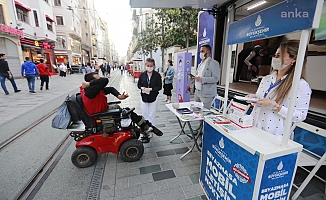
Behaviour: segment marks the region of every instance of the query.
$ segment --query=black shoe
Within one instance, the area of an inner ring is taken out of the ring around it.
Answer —
[[[159,130],[159,129],[154,126],[152,126],[153,131],[151,132],[153,132],[158,136],[162,136],[163,134],[163,132]]]
[[[146,133],[145,135],[143,135],[140,139],[141,142],[144,143],[149,143],[150,141],[150,139]]]
[[[9,95],[9,92],[4,93],[7,95]]]
[[[43,90],[43,87],[41,85],[40,90]]]
[[[35,94],[37,92],[33,91],[30,91],[30,93]]]
[[[149,125],[144,123],[142,127],[141,127],[143,132],[146,133],[153,131],[153,128],[149,126]]]
[[[16,90],[15,93],[21,92],[21,90]]]

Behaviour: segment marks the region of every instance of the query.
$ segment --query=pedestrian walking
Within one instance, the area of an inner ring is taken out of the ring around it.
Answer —
[[[33,94],[36,93],[34,87],[35,89],[35,79],[39,72],[36,66],[33,62],[31,62],[29,57],[26,57],[25,59],[26,61],[22,64],[21,73],[23,79],[26,78],[27,80],[29,91],[29,92]]]
[[[66,65],[67,70],[67,74],[70,75],[72,74],[71,71],[72,73],[72,69],[68,61]]]
[[[173,86],[174,70],[172,62],[172,60],[168,60],[167,65],[168,67],[165,73],[164,80],[164,84],[163,88],[164,88],[163,94],[165,94],[167,96],[164,102],[169,103],[171,103],[172,92]]]
[[[13,76],[9,68],[8,62],[6,60],[6,55],[2,53],[0,55],[0,78],[1,86],[6,95],[9,95],[9,93],[6,87],[5,82],[6,77],[11,83],[16,93],[22,91],[17,88],[17,87]]]
[[[81,70],[84,76],[86,73],[86,68],[84,64],[81,65]]]
[[[121,75],[123,74],[124,66],[122,64],[121,67],[120,65]]]
[[[48,67],[44,64],[44,60],[42,59],[40,59],[40,63],[37,65],[38,71],[39,69],[39,74],[41,81],[40,90],[43,90],[43,86],[45,82],[45,84],[46,90],[49,90],[49,77],[51,77],[51,75],[49,71],[48,72]]]
[[[157,104],[158,100],[157,99],[159,92],[162,88],[162,81],[161,76],[158,72],[154,71],[155,65],[155,60],[152,58],[147,58],[145,63],[146,67],[146,71],[142,73],[141,74],[139,78],[138,83],[137,85],[140,90],[141,88],[141,99],[142,97],[141,106],[142,114],[146,120],[150,121],[155,127],[155,123]]]
[[[93,72],[92,71],[92,69],[90,63],[87,63],[86,72],[87,73]]]
[[[60,76],[62,77],[66,77],[66,73],[67,69],[66,65],[63,63],[61,63],[59,67],[60,71]]]

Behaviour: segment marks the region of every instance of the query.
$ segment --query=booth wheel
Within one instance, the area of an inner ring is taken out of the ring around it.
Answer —
[[[97,153],[93,148],[89,147],[79,147],[81,148],[77,148],[73,153],[71,159],[72,163],[77,167],[81,168],[85,168],[91,166],[96,162],[97,158]]]
[[[121,159],[127,162],[133,162],[139,160],[142,156],[144,152],[144,147],[140,140],[135,139],[131,139],[126,141],[121,145],[120,149]]]

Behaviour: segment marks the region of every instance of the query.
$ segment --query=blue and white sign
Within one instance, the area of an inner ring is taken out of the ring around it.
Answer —
[[[205,192],[209,199],[214,199],[245,200],[252,199],[256,177],[256,172],[258,167],[259,155],[253,155],[229,139],[205,122],[204,127],[205,132],[203,140],[202,156],[200,174],[200,182]]]
[[[230,24],[228,34],[227,43],[228,45],[261,39],[275,36],[306,29],[317,28],[319,23],[321,11],[317,6],[318,12],[316,12],[316,5],[322,5],[323,2],[320,0],[288,0],[283,2],[249,16],[238,21]]]
[[[292,185],[292,179],[294,171],[296,164],[298,153],[294,153],[292,154],[286,155],[279,157],[274,158],[266,161],[263,172],[262,181],[260,186],[259,195],[258,199],[262,200],[277,199],[288,199]]]
[[[207,44],[211,46],[212,49],[213,47],[214,36],[215,26],[215,21],[214,17],[207,12],[200,12],[198,16],[198,28],[197,47],[197,63],[196,68],[197,68],[201,61],[200,56],[200,49],[203,45]]]

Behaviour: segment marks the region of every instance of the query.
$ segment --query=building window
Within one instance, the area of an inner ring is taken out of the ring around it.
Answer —
[[[50,19],[46,18],[47,29],[51,31],[53,31],[53,28],[52,23],[53,23]]]
[[[56,19],[57,25],[64,25],[63,18],[63,16],[56,16]]]
[[[61,0],[54,0],[54,5],[57,6],[61,6]]]
[[[0,4],[0,22],[1,24],[5,24],[4,19],[4,15],[2,7],[2,4]]]
[[[33,10],[33,13],[35,22],[35,26],[38,27],[39,27],[39,24],[37,12],[36,10]]]
[[[28,16],[29,11],[23,8],[16,6],[16,9],[18,20],[26,23],[29,23]]]

